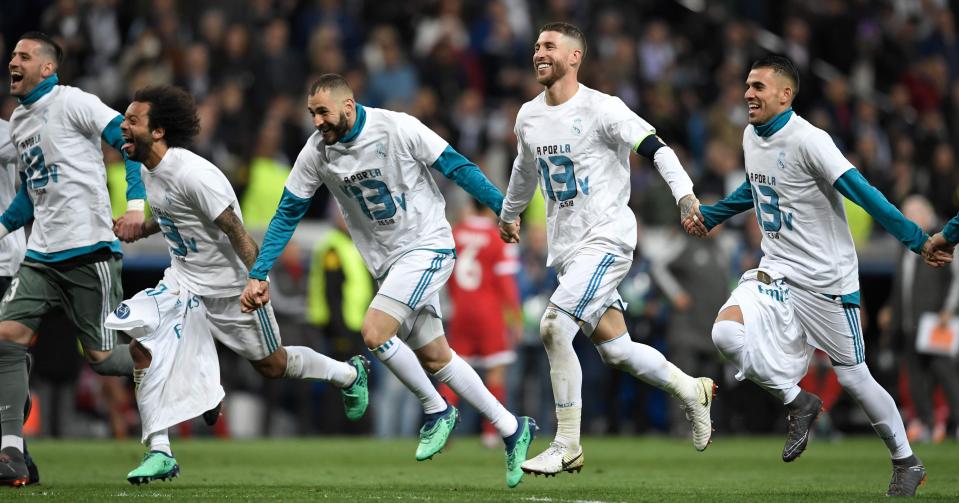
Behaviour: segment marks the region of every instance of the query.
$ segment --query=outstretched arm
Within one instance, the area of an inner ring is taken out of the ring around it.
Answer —
[[[0,217],[0,237],[21,228],[33,218],[34,208],[26,188],[26,182],[23,175],[21,174],[22,183],[13,200]]]
[[[233,210],[233,207],[228,207],[216,218],[214,222],[228,237],[233,248],[249,271],[252,269],[256,260],[259,249],[256,243],[246,230],[242,222]]]
[[[742,183],[737,189],[718,202],[712,205],[701,205],[700,209],[702,213],[704,226],[707,231],[724,222],[730,218],[754,207],[753,196],[751,187],[748,181]]]
[[[497,214],[502,210],[503,194],[483,173],[477,165],[470,161],[448,145],[431,167],[453,181],[477,200]]]

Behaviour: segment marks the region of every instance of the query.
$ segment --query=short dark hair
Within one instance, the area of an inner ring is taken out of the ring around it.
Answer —
[[[37,31],[30,31],[23,34],[18,40],[32,40],[40,43],[42,48],[47,51],[49,56],[53,58],[57,66],[59,66],[63,58],[63,49],[54,39],[45,33]]]
[[[772,54],[760,58],[751,64],[751,69],[764,68],[771,68],[774,72],[784,76],[793,82],[793,96],[799,93],[800,83],[799,71],[795,64],[787,57],[779,55]]]
[[[151,104],[148,114],[148,127],[152,130],[164,128],[164,140],[168,147],[188,147],[200,130],[200,124],[196,104],[194,98],[182,88],[166,85],[144,87],[135,93],[133,101]]]
[[[342,75],[334,73],[327,73],[320,76],[317,80],[313,82],[310,88],[310,96],[314,95],[321,90],[345,90],[352,94],[352,89],[346,79]]]
[[[574,39],[581,45],[583,58],[585,58],[587,51],[587,45],[585,37],[582,31],[577,27],[569,23],[563,22],[554,22],[543,25],[539,31],[539,33],[550,31],[558,32]]]

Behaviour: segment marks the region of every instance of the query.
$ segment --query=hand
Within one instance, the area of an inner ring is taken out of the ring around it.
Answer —
[[[520,219],[517,215],[516,221],[512,223],[507,223],[501,220],[498,220],[499,224],[500,238],[506,243],[520,243],[520,237],[519,233],[520,229]]]
[[[251,312],[259,308],[268,303],[270,299],[269,292],[269,282],[256,279],[249,279],[246,287],[241,295],[241,311],[245,313]]]
[[[708,233],[700,209],[700,202],[692,193],[683,197],[679,202],[681,223],[685,231],[690,235],[696,237],[705,237]]]
[[[144,237],[143,225],[144,223],[144,212],[135,210],[128,211],[118,219],[114,221],[113,232],[121,241],[129,243],[133,242]]]
[[[937,268],[952,262],[955,245],[948,242],[941,233],[937,233],[925,242],[921,251],[921,255],[924,261],[929,265]]]
[[[673,306],[676,310],[681,312],[686,311],[690,308],[692,304],[692,300],[690,296],[685,292],[681,292],[672,298],[672,302]]]

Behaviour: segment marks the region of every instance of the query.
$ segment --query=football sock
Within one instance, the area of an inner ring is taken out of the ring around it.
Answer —
[[[682,398],[693,395],[695,390],[695,380],[670,362],[656,349],[650,346],[632,341],[627,332],[620,337],[595,345],[604,363],[610,366],[626,372],[635,377],[647,383],[669,392],[675,396]]]
[[[449,363],[433,375],[438,381],[447,385],[458,395],[492,423],[501,436],[506,437],[516,432],[518,423],[515,417],[509,412],[504,407],[485,386],[476,371],[451,349],[452,358]]]
[[[579,445],[582,402],[582,372],[579,361],[573,347],[572,342],[579,330],[579,325],[572,317],[550,306],[545,312],[540,325],[541,336],[550,365],[550,376],[557,416],[557,424],[556,441],[574,449]]]
[[[356,368],[345,362],[335,360],[308,347],[298,346],[285,346],[287,361],[284,377],[317,380],[329,382],[341,388],[347,387],[355,381],[357,374]]]
[[[853,366],[845,366],[837,365],[833,367],[842,386],[859,405],[869,419],[874,429],[886,445],[893,459],[900,459],[908,457],[913,454],[907,438],[904,425],[894,400],[885,389],[876,382],[865,363],[860,363]]]
[[[23,413],[28,391],[28,378],[26,366],[26,360],[27,346],[7,341],[0,341],[0,429],[3,433],[0,439],[0,448],[12,447],[16,448],[22,452],[23,448],[22,430],[24,418]]]
[[[119,344],[114,346],[109,355],[102,361],[90,364],[92,369],[100,375],[107,376],[114,376],[129,377],[133,375],[134,365],[132,357],[130,353],[128,344]]]
[[[150,451],[157,451],[162,452],[172,457],[172,452],[168,434],[168,430],[166,429],[150,434],[147,440]]]
[[[407,345],[395,335],[383,344],[371,350],[376,357],[419,399],[426,414],[441,412],[447,408],[447,404],[433,385],[414,353]]]

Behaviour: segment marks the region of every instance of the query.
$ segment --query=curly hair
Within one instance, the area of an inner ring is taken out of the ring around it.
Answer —
[[[148,114],[148,126],[150,130],[164,129],[164,140],[168,147],[188,147],[200,130],[200,124],[195,99],[183,89],[175,86],[162,85],[143,88],[134,93],[133,101],[151,104]]]

